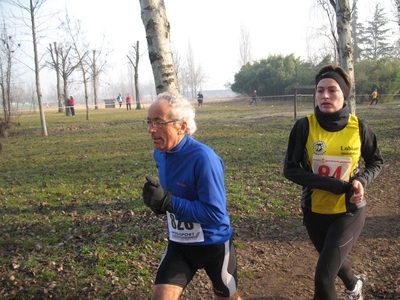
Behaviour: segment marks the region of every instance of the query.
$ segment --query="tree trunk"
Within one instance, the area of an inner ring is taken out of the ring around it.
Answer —
[[[351,113],[355,114],[356,106],[356,102],[355,97],[356,93],[354,73],[354,66],[353,49],[351,37],[351,12],[350,7],[349,0],[337,0],[335,10],[336,10],[337,24],[338,39],[339,49],[339,58],[340,66],[344,68],[349,74],[351,79],[352,85],[348,99],[347,99],[350,110]]]
[[[149,57],[152,67],[156,88],[157,94],[167,91],[179,94],[179,87],[171,49],[170,44],[170,25],[167,19],[165,4],[163,0],[140,0],[142,20],[145,28]]]
[[[83,79],[84,91],[85,102],[86,110],[86,120],[89,120],[89,101],[88,84],[87,73],[86,69],[88,66],[86,59],[88,55],[88,50],[87,52],[88,45],[84,44],[84,37],[81,31],[81,25],[80,21],[75,21],[74,24],[67,14],[65,23],[63,26],[70,38],[72,47],[73,47],[77,60],[77,66],[80,67]]]
[[[1,40],[3,45],[1,51],[3,51],[7,59],[5,65],[0,59],[0,85],[2,102],[3,114],[3,118],[0,117],[0,137],[7,137],[9,130],[11,126],[11,107],[12,103],[11,94],[12,63],[12,57],[13,49],[11,39],[8,35],[4,26],[4,30],[2,33]]]
[[[30,0],[30,8],[31,24],[34,53],[35,75],[36,82],[36,86],[38,101],[40,117],[42,130],[42,136],[46,136],[48,135],[47,130],[44,111],[43,109],[42,96],[41,88],[39,71],[40,71],[39,61],[38,56],[37,43],[35,19],[35,8],[33,5],[33,0]]]
[[[95,56],[96,50],[93,50],[93,80],[94,98],[95,110],[99,109],[98,108],[98,73],[96,64],[96,60]]]
[[[58,105],[58,112],[61,113],[63,112],[63,95],[61,85],[60,67],[59,64],[59,54],[56,41],[55,43],[54,41],[55,61],[56,59],[55,63],[57,86]]]
[[[83,77],[84,89],[85,98],[86,112],[86,120],[88,120],[90,119],[89,108],[89,103],[88,88],[88,84],[86,76],[86,72],[83,65],[82,66],[81,64],[81,69]],[[80,63],[82,64],[82,62]]]
[[[136,109],[140,109],[142,108],[141,103],[140,93],[139,86],[139,62],[140,58],[139,51],[139,41],[137,41],[136,46],[133,46],[134,50],[132,54],[132,59],[128,54],[127,57],[128,59],[133,68],[134,72],[134,85],[135,93],[136,105]]]
[[[141,109],[141,102],[139,86],[139,77],[138,73],[139,69],[139,57],[140,59],[139,52],[139,41],[137,41],[136,50],[136,59],[134,69],[135,90],[136,105],[136,109]]]
[[[68,97],[69,99],[68,90],[68,78],[65,76],[63,76],[63,91],[64,107],[66,108],[65,111],[66,116],[69,116],[69,112],[70,112],[69,108],[67,108],[68,106]]]

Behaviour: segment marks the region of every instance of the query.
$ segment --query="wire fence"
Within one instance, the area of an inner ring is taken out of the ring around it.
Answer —
[[[250,96],[239,96],[232,98],[204,98],[202,102],[206,105],[222,105],[239,106],[248,105],[251,103],[252,97]],[[281,95],[277,96],[257,96],[257,105],[263,106],[267,105],[286,106],[292,104],[294,105],[295,99],[295,95]],[[315,103],[315,99],[314,94],[297,94],[297,106],[306,106],[310,105],[313,107]],[[383,94],[378,96],[379,103],[384,104],[389,104],[396,103],[400,102],[400,94]],[[356,105],[368,105],[372,101],[372,97],[368,94],[364,94],[360,95],[356,95]],[[255,105],[254,101],[251,105]]]
[[[297,111],[312,111],[315,106],[315,99],[313,94],[298,94],[296,99],[294,95],[268,96],[257,96],[257,103],[251,103],[253,97],[249,96],[240,96],[228,98],[204,98],[202,110],[208,107],[241,108],[256,108],[260,111],[273,108],[274,114],[282,114],[296,118]],[[18,127],[22,119],[24,123],[27,122],[32,123],[33,127],[40,128],[40,117],[38,105],[34,106],[29,104],[12,106],[11,112],[13,128],[18,131]],[[118,112],[128,111],[124,102],[120,108],[118,103],[110,106],[110,103],[105,102],[101,102],[96,105],[92,104],[88,105],[89,113],[92,116],[97,111],[107,111],[111,115]],[[48,117],[59,119],[59,118],[68,117],[66,113],[66,107],[61,107],[48,105],[44,105],[44,114]],[[400,103],[400,95],[380,95],[379,100],[379,105]],[[131,104],[131,111],[133,112],[139,108],[145,110],[150,106],[153,100],[145,100],[138,105],[135,101]],[[356,100],[357,106],[367,106],[372,99],[370,95],[357,95]],[[75,105],[76,115],[79,117],[86,116],[86,105],[79,103]],[[4,117],[4,112],[0,104],[0,124]],[[190,99],[194,107],[198,107],[197,99]],[[121,113],[121,118],[131,117]],[[135,118],[133,114],[131,118]]]
[[[286,106],[294,103],[295,97],[294,95],[283,95],[279,96],[257,96],[257,102],[252,102],[252,97],[240,96],[232,98],[222,98],[204,99],[203,102],[204,105],[210,105],[233,106],[256,106],[254,105],[261,106],[269,106],[274,105],[278,107],[281,106]],[[312,106],[314,102],[314,97],[310,94],[297,95],[297,103],[301,105],[308,105]]]

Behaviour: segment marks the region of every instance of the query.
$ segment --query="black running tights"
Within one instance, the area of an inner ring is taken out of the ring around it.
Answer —
[[[314,300],[338,300],[335,288],[335,279],[337,275],[343,282],[346,288],[350,290],[354,289],[357,279],[353,274],[350,263],[347,257],[363,228],[365,220],[365,207],[363,207],[352,213],[329,215],[318,214],[307,211],[304,214],[304,222],[309,236],[319,254],[315,275],[315,285]]]

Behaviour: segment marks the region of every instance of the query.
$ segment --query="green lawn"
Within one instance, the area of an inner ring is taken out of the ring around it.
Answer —
[[[3,145],[0,161],[0,299],[128,299],[127,294],[135,293],[141,297],[149,297],[155,270],[165,244],[164,220],[154,215],[142,204],[141,191],[146,175],[156,176],[156,168],[152,158],[152,143],[143,122],[148,114],[146,110],[134,110],[103,109],[90,112],[90,121],[86,120],[85,112],[78,110],[75,119],[52,111],[46,111],[48,137],[41,137],[39,114],[22,113],[11,131],[11,136],[0,141]],[[244,216],[254,218],[271,218],[300,217],[299,201],[300,189],[282,176],[282,166],[289,133],[294,121],[291,103],[262,103],[257,107],[217,103],[209,106],[206,101],[205,107],[196,111],[198,130],[194,137],[212,147],[225,163],[228,204],[233,224],[238,224]],[[376,133],[385,159],[399,160],[399,126],[400,108],[395,104],[368,109],[364,107],[357,110],[357,115],[368,122]],[[298,117],[304,116],[311,106],[307,105],[298,111]]]

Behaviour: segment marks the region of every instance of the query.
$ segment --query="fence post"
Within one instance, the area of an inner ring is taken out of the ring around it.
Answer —
[[[297,117],[297,88],[295,88],[294,101],[294,118],[296,121]]]

